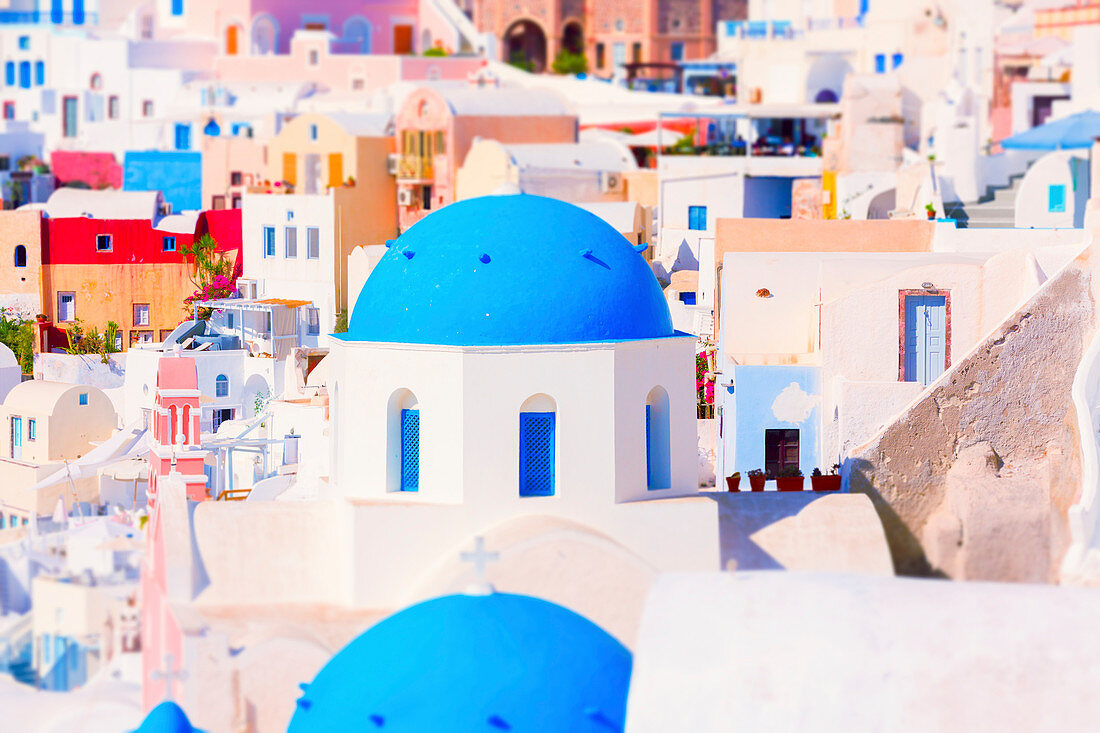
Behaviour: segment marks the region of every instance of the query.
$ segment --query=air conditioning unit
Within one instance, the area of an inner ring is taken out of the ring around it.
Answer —
[[[413,206],[413,191],[410,189],[400,189],[397,194],[397,201],[399,206]]]
[[[389,154],[387,157],[387,173],[390,175],[397,175],[399,168],[400,158],[400,154]]]
[[[622,178],[620,173],[614,172],[605,172],[600,172],[600,189],[601,193],[607,193],[620,191],[622,186]]]

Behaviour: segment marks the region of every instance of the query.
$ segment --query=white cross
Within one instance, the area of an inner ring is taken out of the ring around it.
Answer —
[[[150,675],[153,680],[167,680],[166,691],[166,700],[173,700],[173,687],[176,680],[182,682],[186,680],[187,676],[187,671],[181,668],[173,669],[174,656],[170,652],[164,656],[165,670],[154,670]]]
[[[499,552],[486,552],[484,538],[478,535],[475,539],[475,549],[471,552],[461,552],[460,557],[461,561],[472,563],[475,571],[475,583],[468,587],[466,591],[467,595],[488,595],[494,592],[493,586],[486,580],[486,568],[488,563],[499,560]]]

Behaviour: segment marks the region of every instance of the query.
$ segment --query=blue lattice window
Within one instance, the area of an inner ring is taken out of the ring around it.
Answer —
[[[520,496],[553,496],[555,487],[555,424],[556,412],[524,412],[520,414],[519,490]]]
[[[415,492],[419,489],[420,426],[419,410],[415,409],[402,409],[401,414],[401,467],[400,490]]]

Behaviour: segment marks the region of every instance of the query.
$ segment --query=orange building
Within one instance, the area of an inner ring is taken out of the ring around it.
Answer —
[[[454,202],[455,171],[462,164],[475,138],[493,139],[503,143],[571,143],[577,141],[578,120],[556,95],[543,90],[465,84],[445,85],[434,87],[420,87],[407,96],[395,118],[397,156],[394,171],[397,178],[398,224],[402,232],[431,211]]]
[[[745,19],[748,0],[582,0],[473,0],[473,20],[482,32],[491,33],[501,39],[501,60],[527,64],[532,71],[540,72],[548,69],[561,50],[585,54],[590,72],[607,76],[626,63],[670,62],[704,58],[716,50],[715,28],[718,21]]]

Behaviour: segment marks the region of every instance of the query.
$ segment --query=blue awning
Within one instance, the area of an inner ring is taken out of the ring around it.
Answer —
[[[1049,150],[1090,148],[1096,138],[1100,137],[1100,112],[1089,110],[1072,115],[1068,117],[1044,124],[1022,133],[1009,137],[1001,142],[1001,147],[1007,149]]]

